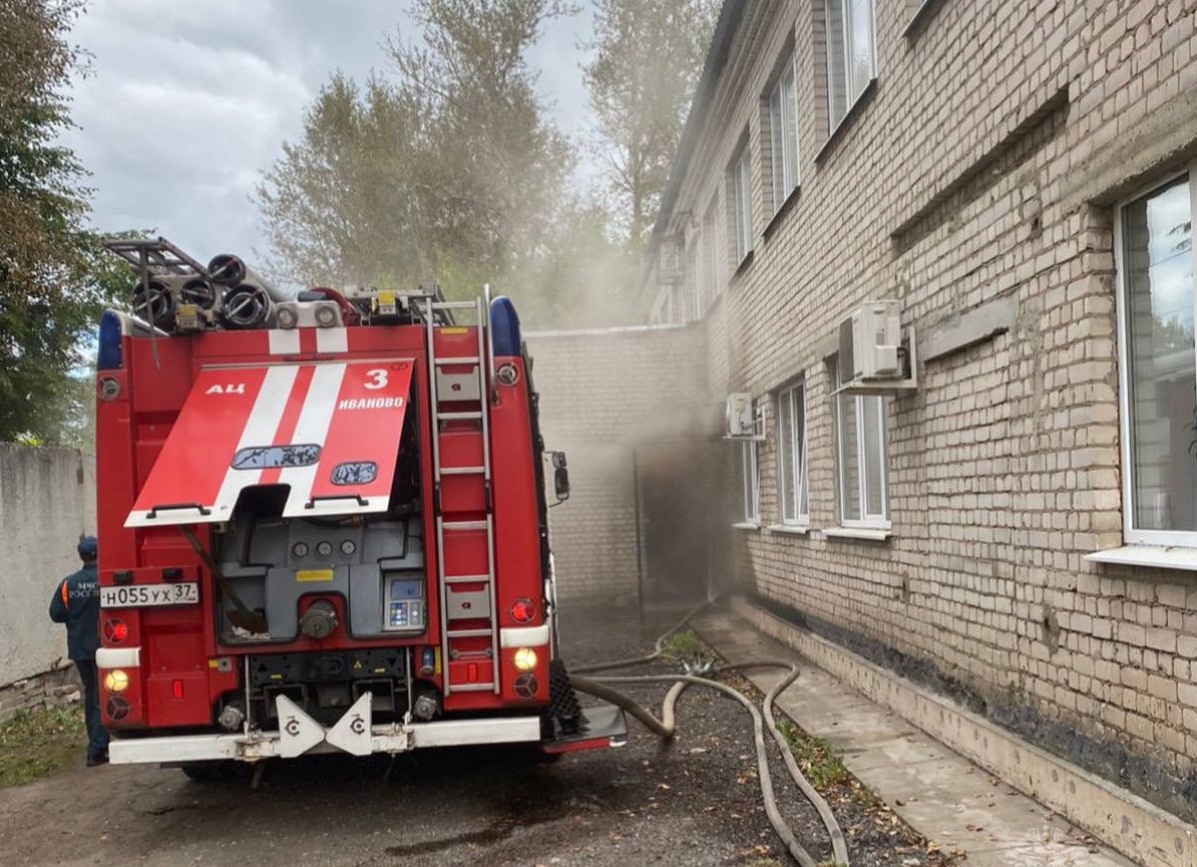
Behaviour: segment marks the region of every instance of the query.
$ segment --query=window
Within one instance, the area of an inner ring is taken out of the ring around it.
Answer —
[[[841,393],[835,396],[838,445],[838,467],[841,523],[844,527],[889,528],[886,462],[885,404],[882,396]]]
[[[703,311],[708,307],[717,294],[719,281],[719,272],[717,203],[712,200],[703,219],[702,234],[702,255],[700,285]]]
[[[800,383],[781,392],[778,398],[778,415],[779,491],[782,508],[782,523],[787,525],[806,526],[809,522],[806,469],[805,392],[804,384]]]
[[[695,237],[689,252],[689,279],[688,284],[690,289],[692,305],[692,318],[696,321],[701,319],[705,310],[701,282],[702,254],[702,237]]]
[[[798,159],[795,74],[794,57],[790,56],[769,98],[769,118],[773,213],[778,212],[791,192],[798,184]]]
[[[733,163],[729,173],[729,185],[735,237],[735,262],[737,267],[752,249],[752,222],[751,215],[749,161],[749,148],[746,143]]]
[[[687,320],[686,314],[685,291],[685,287],[684,282],[677,282],[670,289],[671,300],[669,305],[670,309],[669,324],[684,324]]]
[[[658,292],[650,318],[651,325],[663,325],[668,323],[670,314],[668,308],[671,297],[667,287],[663,287]]]
[[[873,0],[826,0],[826,25],[828,104],[830,131],[835,129],[875,75],[873,19]]]
[[[1195,363],[1194,314],[1193,186],[1190,174],[1163,185],[1120,208],[1116,228],[1116,251],[1119,281],[1119,339],[1122,385],[1122,422],[1125,538],[1127,542],[1197,546],[1197,367]]]
[[[743,522],[751,524],[759,524],[759,499],[758,444],[754,441],[745,441],[740,444],[740,470],[742,486]]]

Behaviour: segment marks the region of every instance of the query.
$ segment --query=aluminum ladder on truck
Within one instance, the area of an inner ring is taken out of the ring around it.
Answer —
[[[495,581],[495,551],[490,437],[490,399],[486,371],[488,310],[482,299],[462,302],[429,299],[425,311],[433,436],[433,470],[436,516],[436,552],[442,633],[441,644],[444,695],[466,691],[499,693],[499,636]],[[437,311],[475,311],[476,335],[469,328],[434,324]]]

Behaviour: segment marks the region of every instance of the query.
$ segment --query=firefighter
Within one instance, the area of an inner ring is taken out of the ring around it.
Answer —
[[[62,580],[50,601],[49,614],[51,621],[66,624],[69,658],[75,663],[83,685],[85,716],[89,740],[87,751],[87,767],[107,764],[109,736],[100,721],[98,678],[95,657],[99,645],[98,624],[100,603],[97,576],[98,545],[95,536],[85,536],[78,542],[77,551],[83,565],[81,569]]]

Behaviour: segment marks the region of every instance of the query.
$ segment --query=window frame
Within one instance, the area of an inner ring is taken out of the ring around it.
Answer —
[[[829,138],[852,113],[852,109],[869,89],[869,84],[877,79],[877,47],[876,0],[866,0],[869,7],[869,28],[870,44],[868,77],[858,92],[852,93],[849,69],[852,27],[851,6],[852,0],[823,0],[824,58],[825,64],[826,104]],[[841,11],[842,31],[839,48],[842,53],[844,97],[843,111],[837,117],[834,112],[833,83],[832,70],[833,66],[830,4],[837,3]]]
[[[758,442],[754,440],[744,440],[740,444],[741,508],[741,525],[760,526],[760,474]],[[745,471],[751,465],[751,479]]]
[[[1135,477],[1132,453],[1132,420],[1129,342],[1129,323],[1130,307],[1127,291],[1124,242],[1125,238],[1124,211],[1132,203],[1183,178],[1188,180],[1190,203],[1190,255],[1194,269],[1193,301],[1197,307],[1197,242],[1197,232],[1191,223],[1197,212],[1197,161],[1187,163],[1184,169],[1159,178],[1118,202],[1115,207],[1113,236],[1115,271],[1116,349],[1119,374],[1119,421],[1121,474],[1122,518],[1124,543],[1187,548],[1197,547],[1197,530],[1163,530],[1139,529],[1134,526],[1136,503],[1134,496]]]
[[[770,168],[772,214],[777,215],[789,197],[800,185],[800,153],[797,129],[797,95],[796,52],[791,49],[788,57],[768,92]],[[792,165],[786,137],[792,131]],[[781,138],[780,146],[781,154],[777,154],[778,130]],[[781,184],[777,183],[779,162],[781,169]],[[774,98],[778,100],[778,112],[774,111]],[[789,84],[789,100],[785,92],[787,80]],[[788,118],[786,112],[787,104],[789,111]]]
[[[731,205],[732,228],[734,233],[735,255],[735,267],[739,267],[753,250],[753,234],[751,200],[751,178],[750,145],[746,140],[729,166],[728,175],[729,198]]]
[[[718,200],[717,196],[712,199],[703,217],[702,230],[702,240],[704,247],[702,254],[702,294],[704,310],[710,307],[719,293],[720,286],[719,261]]]
[[[837,461],[836,472],[837,509],[841,528],[889,531],[892,527],[889,498],[889,478],[887,406],[883,395],[838,392],[833,394]],[[879,435],[878,439],[880,512],[870,513],[868,509],[869,481],[867,448],[864,422],[865,402],[871,400],[878,401]],[[843,425],[843,405],[844,400],[852,400],[856,415],[854,453],[857,464],[857,491],[860,518],[847,517],[847,466],[844,446]],[[838,354],[834,365],[837,382],[841,385]]]
[[[691,291],[692,313],[692,321],[697,321],[701,319],[705,311],[701,282],[702,237],[700,233],[695,237],[687,254],[687,258],[690,264],[690,277],[689,284]]]
[[[804,374],[799,380],[777,392],[777,415],[778,472],[780,516],[781,526],[808,529],[810,525],[809,484],[807,469],[807,447],[808,439],[806,378]],[[791,472],[786,474],[782,449],[789,450]],[[785,396],[789,396],[788,437],[784,435],[787,425],[787,415],[783,409]],[[799,412],[802,422],[800,436],[796,423]],[[792,506],[792,515],[787,515],[788,506]],[[791,476],[787,487],[787,475]]]
[[[671,315],[670,324],[679,325],[683,325],[687,323],[686,308],[686,288],[684,279],[671,285]]]

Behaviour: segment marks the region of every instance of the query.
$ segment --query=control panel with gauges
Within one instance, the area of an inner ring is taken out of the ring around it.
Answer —
[[[295,520],[265,518],[244,523],[226,537],[222,546],[221,574],[250,606],[264,610],[267,632],[245,637],[230,626],[221,633],[226,638],[260,641],[292,641],[298,636],[304,599],[313,595],[343,597],[347,631],[352,637],[365,638],[398,633],[420,634],[428,627],[421,517],[417,514],[400,519],[368,520]]]

